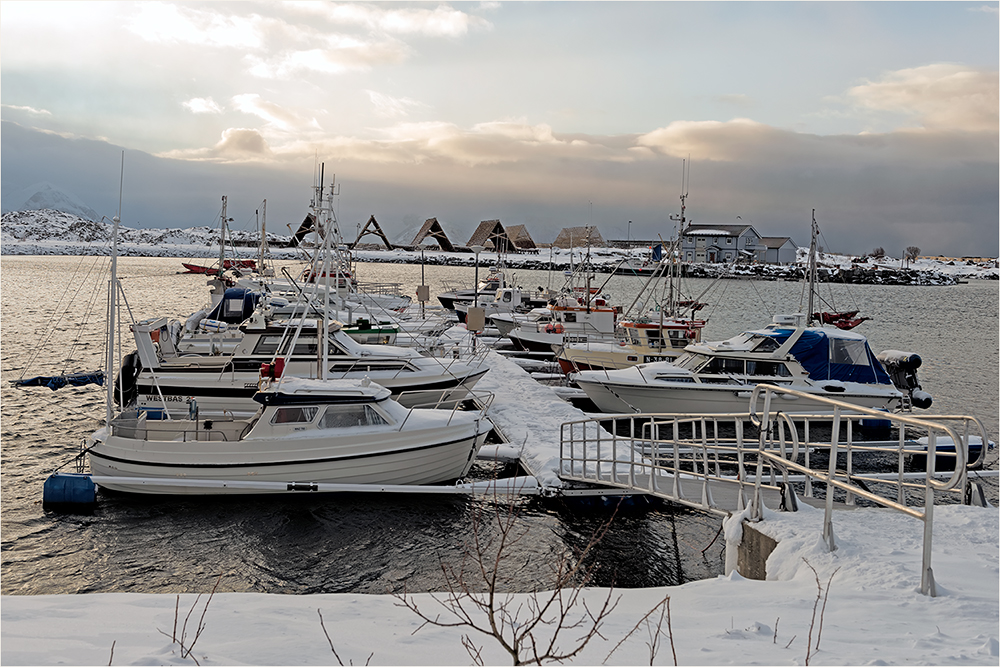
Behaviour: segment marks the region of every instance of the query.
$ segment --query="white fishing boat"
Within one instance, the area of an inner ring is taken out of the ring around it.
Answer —
[[[773,323],[764,329],[748,331],[724,341],[689,345],[683,354],[673,362],[656,362],[613,371],[585,371],[572,374],[569,379],[582,389],[601,411],[615,413],[748,413],[750,394],[759,383],[774,384],[867,407],[891,410],[903,407],[906,394],[894,385],[888,374],[871,350],[864,335],[837,329],[805,326],[805,315],[789,316],[776,316]],[[786,411],[795,412],[794,401],[790,400]]]
[[[563,346],[555,357],[564,375],[585,370],[612,370],[626,368],[641,363],[650,363],[658,361],[672,361],[681,355],[689,344],[700,342],[701,333],[706,321],[674,317],[656,317],[655,313],[648,316],[618,321],[614,342],[599,341],[584,343],[570,343]]]
[[[389,389],[365,380],[310,380],[284,378],[269,383],[253,396],[259,411],[247,419],[190,419],[150,420],[143,411],[122,413],[94,435],[89,451],[91,471],[105,489],[146,494],[231,494],[296,492],[318,484],[412,485],[444,483],[465,476],[492,427],[482,411],[407,409],[391,398]]]
[[[550,321],[537,320],[532,327],[527,321],[515,327],[506,335],[517,349],[527,352],[541,353],[554,356],[566,343],[614,342],[617,317],[621,310],[608,304],[604,297],[583,290],[578,297],[568,294],[558,298],[548,306],[551,316]]]
[[[552,313],[547,306],[532,309],[525,313],[509,312],[504,313],[500,312],[486,316],[486,319],[491,325],[496,328],[500,337],[508,336],[513,329],[519,326],[533,327],[541,323],[547,323],[552,321]]]
[[[451,355],[444,351],[437,357],[424,356],[416,349],[385,345],[362,345],[345,333],[339,322],[331,320],[324,331],[321,321],[313,319],[269,320],[260,313],[239,327],[241,338],[229,354],[178,354],[169,341],[166,318],[131,325],[137,351],[125,357],[120,375],[125,408],[134,400],[137,408],[157,416],[181,417],[189,413],[192,402],[205,415],[251,416],[258,407],[254,401],[263,365],[274,375],[304,378],[369,379],[383,385],[402,400],[408,406],[423,404],[451,404],[464,399],[475,384],[489,369],[485,364],[485,350],[474,356]],[[325,351],[319,341],[326,340]]]

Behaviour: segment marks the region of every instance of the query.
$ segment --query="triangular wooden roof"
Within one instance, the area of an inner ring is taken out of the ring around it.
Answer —
[[[419,246],[424,239],[428,236],[436,240],[440,248],[447,252],[454,252],[455,248],[447,236],[440,224],[436,218],[427,219],[410,244],[412,246]]]
[[[514,225],[506,228],[507,235],[519,249],[536,249],[537,247],[527,230],[526,225]]]
[[[297,230],[293,233],[290,244],[293,248],[299,246],[307,234],[311,232],[318,232],[315,217],[312,213],[308,213]]]
[[[605,245],[604,239],[596,227],[584,226],[586,227],[575,227],[563,228],[553,243],[554,246],[562,248],[579,247],[587,245],[602,247]]]
[[[373,215],[371,215],[365,226],[360,230],[358,235],[354,242],[348,246],[350,249],[354,249],[358,244],[362,237],[369,234],[376,235],[380,237],[388,250],[392,250],[393,246],[381,228]],[[373,226],[373,230],[368,229]]]
[[[516,251],[516,247],[509,237],[499,219],[493,220],[482,221],[468,241],[467,246],[472,246],[477,245],[489,248],[502,253]]]

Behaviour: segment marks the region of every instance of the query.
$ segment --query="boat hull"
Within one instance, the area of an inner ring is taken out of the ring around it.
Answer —
[[[222,441],[162,441],[111,436],[96,444],[90,453],[91,470],[102,488],[129,493],[175,495],[208,495],[292,493],[313,484],[411,485],[439,484],[460,478],[467,473],[491,427],[488,421],[457,413],[451,425],[421,431],[407,430],[345,438],[326,436],[297,439],[226,442]],[[272,488],[240,488],[239,482],[271,482]],[[108,478],[123,477],[120,483]],[[134,478],[142,478],[144,483],[136,483]],[[170,481],[161,485],[156,480]]]
[[[655,383],[643,384],[616,383],[577,375],[573,379],[600,411],[608,413],[730,414],[749,413],[750,395],[755,385],[717,385],[694,383],[679,383],[673,386]],[[792,388],[819,396],[851,403],[862,407],[892,409],[898,401],[898,392],[884,391],[831,392],[815,387],[793,385]],[[821,413],[825,411],[786,395],[781,395],[777,400],[782,411],[788,413],[798,412]]]

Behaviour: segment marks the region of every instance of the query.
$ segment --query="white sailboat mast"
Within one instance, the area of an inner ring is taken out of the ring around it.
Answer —
[[[808,271],[808,304],[806,316],[806,326],[811,325],[814,318],[814,296],[817,277],[817,245],[818,227],[815,216],[815,209],[812,209],[811,236],[811,241],[809,250]]]
[[[111,274],[110,279],[108,305],[108,337],[106,383],[106,419],[109,430],[113,417],[113,410],[115,385],[114,378],[117,317],[117,299],[119,287],[117,273],[118,237],[121,211],[124,167],[124,152],[122,152],[119,201],[118,211],[113,219],[111,260],[110,267]]]
[[[224,260],[227,217],[227,196],[222,196],[222,220],[220,236],[220,247],[219,266],[217,276],[221,278],[224,272]]]

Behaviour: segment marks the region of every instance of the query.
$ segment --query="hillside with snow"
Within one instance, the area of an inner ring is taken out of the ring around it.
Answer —
[[[53,210],[26,210],[4,214],[0,220],[0,255],[105,255],[110,253],[112,226],[110,221],[92,221],[71,213]],[[971,279],[999,279],[997,259],[985,261],[918,258],[912,262],[892,257],[871,258],[821,253],[819,260],[821,280],[892,284],[944,285]],[[219,229],[206,227],[182,229],[137,229],[121,226],[119,240],[119,254],[126,256],[213,258],[219,253]],[[566,269],[579,262],[583,252],[589,252],[591,262],[597,270],[609,270],[626,258],[635,267],[648,261],[648,249],[593,248],[572,250],[553,248],[541,250],[538,254],[505,255],[504,263],[513,268],[536,269]],[[696,264],[686,267],[687,275],[694,277],[716,277],[721,276],[767,280],[801,278],[807,250],[800,247],[796,266],[780,266],[761,264]],[[424,252],[400,249],[358,249],[353,254],[356,261],[375,262],[474,265],[474,256],[468,252],[447,253],[430,244]],[[237,247],[226,254],[247,258],[256,257],[258,232],[236,230],[229,232],[229,238]],[[277,247],[288,242],[289,238],[268,233],[272,256],[276,259],[302,259],[302,249]],[[496,253],[484,252],[480,258],[484,264],[497,261]]]

